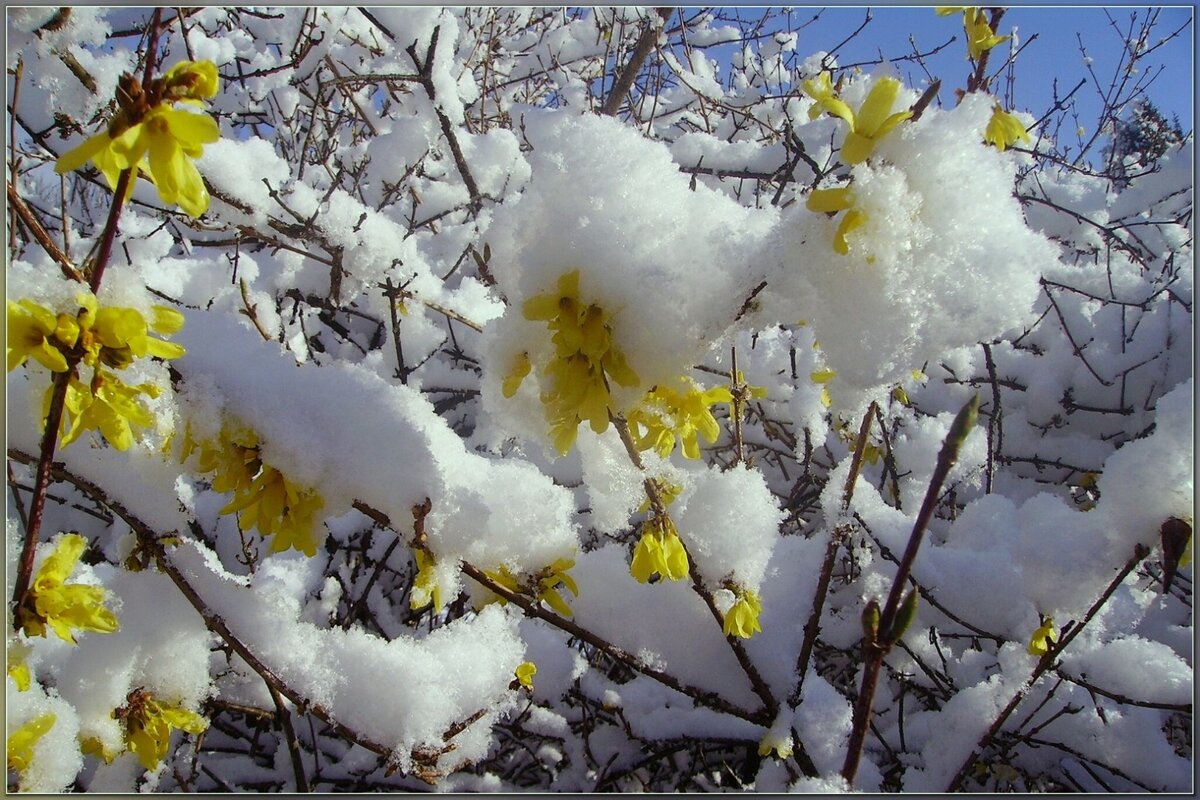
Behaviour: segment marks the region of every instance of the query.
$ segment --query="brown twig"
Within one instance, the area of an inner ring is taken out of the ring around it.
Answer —
[[[1124,580],[1149,553],[1149,549],[1139,544],[1135,548],[1133,555],[1088,610],[1078,624],[1065,628],[1061,637],[1040,659],[1028,680],[1023,683],[986,731],[980,738],[947,787],[946,792],[958,791],[971,768],[1024,698],[1045,672],[1057,666],[1055,662],[1068,645],[1099,612]]]
[[[29,587],[50,478],[51,467],[61,425],[68,388],[82,357],[82,352],[76,352],[67,357],[67,370],[55,375],[51,399],[41,443],[38,466],[36,472],[29,521],[15,579],[12,601],[14,613],[24,604]],[[90,274],[89,287],[93,294],[97,293],[110,256],[119,217],[132,171],[127,168],[121,172],[103,232],[98,253]],[[148,81],[155,62],[158,32],[162,11],[161,7],[155,9],[151,22],[146,69]]]
[[[653,19],[648,19],[645,27],[639,37],[628,61],[617,78],[600,111],[600,115],[616,116],[622,104],[632,88],[637,75],[643,63],[655,46],[659,32],[659,27]],[[673,8],[659,8],[655,11],[664,22],[669,19],[674,10]]]
[[[482,204],[482,196],[466,161],[452,124],[449,119],[437,104],[435,88],[432,77],[432,67],[440,33],[440,26],[433,29],[424,62],[418,57],[415,42],[407,47],[406,51],[410,56],[418,69],[420,82],[433,105],[443,133],[451,150],[453,158],[469,194],[472,210],[477,212]]]
[[[804,636],[796,667],[796,683],[789,697],[789,704],[794,706],[799,702],[804,680],[820,628],[820,621],[839,547],[851,528],[847,525],[837,525],[831,533],[820,572],[811,611],[804,628]],[[866,445],[871,422],[878,404],[872,401],[861,422],[842,499],[843,513],[849,509]]]
[[[902,597],[906,608],[918,597],[912,590],[904,597],[910,574],[926,530],[936,508],[941,488],[958,457],[959,450],[977,420],[979,400],[977,394],[959,411],[943,443],[923,502],[882,612],[875,607],[877,618],[869,626],[865,621],[866,635],[863,646],[865,662],[861,687],[853,712],[853,720],[846,756],[841,774],[849,785],[853,785],[859,765],[872,712],[872,705],[884,658],[907,626],[900,614]]]
[[[65,277],[71,280],[84,283],[84,277],[70,259],[68,255],[55,243],[39,220],[18,193],[13,183],[9,182],[7,186],[7,195],[10,207],[20,220],[50,257],[58,264]]]

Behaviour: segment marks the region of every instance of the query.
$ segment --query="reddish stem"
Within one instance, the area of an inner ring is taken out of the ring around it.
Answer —
[[[68,388],[81,358],[81,354],[72,354],[67,357],[67,371],[55,375],[53,392],[42,438],[31,502],[30,513],[12,596],[14,616],[24,603],[29,589],[51,473],[52,464],[61,427]],[[133,173],[133,169],[125,169],[120,174],[101,238],[100,248],[90,274],[89,287],[94,295],[98,292],[104,271],[109,260],[120,214]],[[155,9],[150,25],[144,83],[148,83],[154,70],[162,11],[161,7]]]

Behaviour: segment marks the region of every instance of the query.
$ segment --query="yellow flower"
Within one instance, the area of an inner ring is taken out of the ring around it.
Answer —
[[[686,550],[679,538],[672,519],[665,514],[662,518],[652,518],[643,525],[643,534],[636,547],[630,568],[631,575],[641,583],[649,583],[654,575],[671,580],[681,580],[689,575],[689,562]]]
[[[113,713],[123,722],[126,745],[137,756],[143,768],[148,770],[153,769],[167,756],[172,729],[179,729],[189,733],[198,734],[207,729],[209,721],[195,712],[159,701],[150,692],[138,688],[129,694],[126,705]]]
[[[129,450],[133,443],[132,427],[149,428],[155,424],[155,417],[142,403],[139,394],[156,397],[160,390],[155,384],[145,383],[130,387],[112,373],[96,369],[90,388],[74,378],[69,383],[64,409],[63,422],[68,431],[62,440],[62,447],[67,447],[88,430],[99,430],[109,444],[119,451]],[[53,389],[47,391],[46,400],[47,407]]]
[[[17,641],[11,641],[7,650],[8,660],[7,675],[13,679],[19,691],[23,692],[28,690],[32,685],[32,673],[26,661],[29,650],[29,646],[23,642]]]
[[[118,450],[127,450],[133,444],[132,427],[153,427],[155,418],[142,403],[139,394],[157,397],[160,389],[150,382],[128,387],[113,373],[103,370],[101,365],[123,370],[139,357],[176,358],[185,354],[185,349],[180,345],[149,336],[149,330],[165,334],[176,333],[183,326],[183,317],[175,310],[159,306],[153,307],[150,322],[135,308],[101,307],[93,293],[82,293],[76,297],[78,310],[75,315],[61,313],[55,317],[51,311],[28,300],[8,304],[9,339],[8,362],[11,370],[32,356],[53,370],[62,372],[67,368],[66,352],[94,369],[90,384],[86,384],[73,375],[68,383],[62,424],[65,431],[62,446],[66,447],[88,430],[100,430],[108,442]],[[48,414],[53,387],[46,392],[43,415]]]
[[[895,127],[912,116],[912,112],[908,110],[892,113],[892,109],[901,87],[900,81],[891,77],[881,77],[875,84],[858,112],[850,121],[853,129],[847,133],[841,152],[841,160],[849,166],[866,160],[873,152],[875,145]]]
[[[844,255],[849,254],[849,246],[846,238],[848,234],[864,225],[868,219],[867,215],[855,206],[855,198],[852,188],[847,186],[834,188],[813,190],[807,197],[806,206],[809,210],[820,213],[836,213],[840,211],[846,211],[835,233],[833,248],[837,253]]]
[[[1052,618],[1045,617],[1041,626],[1034,631],[1028,645],[1028,651],[1031,655],[1042,656],[1046,654],[1053,645],[1058,641],[1059,633],[1055,626]]]
[[[817,102],[808,111],[810,120],[816,119],[823,112],[827,112],[844,120],[853,126],[854,120],[853,112],[845,102],[836,97],[830,71],[824,71],[814,79],[802,81],[801,89]]]
[[[442,605],[440,590],[434,571],[436,562],[432,555],[421,549],[414,549],[414,556],[418,571],[410,595],[410,608],[414,610],[422,608],[432,603],[435,613],[440,612]]]
[[[892,113],[892,107],[898,95],[901,84],[897,79],[890,77],[880,77],[856,114],[846,103],[835,96],[829,72],[823,72],[817,79],[802,82],[802,89],[817,102],[809,110],[810,119],[814,119],[823,111],[846,121],[851,127],[842,146],[841,159],[847,165],[856,164],[866,160],[873,152],[876,143],[902,122],[912,117],[912,111],[908,110]]]
[[[146,168],[164,203],[179,205],[190,217],[197,218],[204,213],[210,202],[209,193],[192,160],[201,156],[204,145],[218,141],[220,134],[216,123],[209,115],[192,113],[158,105],[149,113],[141,125],[132,128],[112,143],[112,149],[129,164],[140,164]]]
[[[18,302],[7,300],[7,372],[11,371],[32,357],[54,372],[67,371],[66,358],[54,342],[54,337],[58,327],[58,320],[52,311],[28,299],[23,299]]]
[[[658,493],[664,507],[671,505],[683,491],[683,487],[677,484],[655,479],[653,479],[658,491]],[[651,502],[648,496],[640,505],[638,511],[645,512],[650,510]]]
[[[702,434],[709,443],[716,442],[721,429],[708,407],[720,403],[732,403],[731,390],[723,386],[702,390],[688,377],[678,377],[674,387],[659,384],[643,397],[641,405],[629,414],[629,421],[635,432],[635,442],[639,450],[653,449],[663,458],[669,457],[677,439],[681,440],[684,458],[696,459],[700,457],[698,434]]]
[[[103,759],[107,764],[111,764],[120,753],[108,750],[100,739],[96,737],[88,737],[80,740],[80,750],[85,755],[92,755]]]
[[[537,668],[535,664],[527,661],[522,663],[516,668],[515,673],[516,678],[520,685],[531,691],[533,690],[533,676],[537,673]]]
[[[981,58],[982,54],[1010,38],[1010,36],[997,36],[992,29],[983,10],[977,7],[963,7],[964,23],[968,44],[968,51],[970,59],[977,61]]]
[[[793,753],[793,748],[792,741],[790,736],[780,737],[770,732],[760,741],[758,748],[758,755],[763,756],[770,755],[773,751],[779,759],[785,759],[790,757]]]
[[[1016,116],[1003,110],[1001,106],[997,103],[987,125],[984,137],[985,142],[994,145],[1002,152],[1008,147],[1019,141],[1032,141],[1024,126]]]
[[[579,298],[579,269],[560,276],[554,291],[529,298],[523,305],[523,316],[530,321],[543,321],[553,333],[551,340],[555,347],[555,355],[543,369],[548,387],[541,395],[554,445],[564,456],[574,443],[579,423],[586,419],[595,433],[603,433],[608,428],[611,400],[608,378],[625,387],[637,386],[639,379],[629,367],[622,352],[613,346],[610,315],[596,304],[586,304]],[[504,380],[503,391],[515,393],[525,373],[520,373],[524,366],[519,359]]]
[[[55,713],[46,713],[36,717],[20,726],[6,738],[7,770],[22,773],[32,764],[34,749],[39,739],[47,733],[55,724],[56,718]]]
[[[219,77],[216,66],[212,61],[184,61],[176,64],[163,76],[166,87],[166,96],[181,102],[202,106],[202,100],[214,97],[219,92]]]
[[[493,581],[514,594],[521,593],[522,589],[517,579],[512,573],[507,565],[501,564],[496,570],[485,570],[485,575]],[[494,602],[499,602],[502,606],[507,605],[508,600],[500,595],[488,592],[489,596],[482,600],[477,600],[476,610],[480,610],[484,606]]]
[[[18,611],[18,622],[26,636],[46,636],[47,624],[62,640],[75,644],[73,630],[109,633],[118,630],[118,621],[114,614],[103,605],[109,593],[103,587],[79,584],[69,584],[65,581],[73,571],[86,546],[86,540],[78,534],[69,533],[60,535],[53,551],[44,559],[30,588],[26,601]]]
[[[737,599],[733,606],[725,613],[723,628],[724,635],[749,639],[753,634],[762,630],[758,619],[761,612],[761,602],[756,593],[749,590],[736,589]]]
[[[196,444],[189,429],[185,436],[180,459],[185,462],[195,449],[201,451],[195,465],[198,472],[211,475],[214,492],[233,493],[233,498],[219,510],[220,515],[238,513],[238,525],[243,532],[255,528],[265,537],[271,537],[270,553],[296,549],[312,557],[325,538],[319,513],[325,504],[318,491],[297,485],[279,470],[263,462],[258,439],[254,432],[235,423],[225,423],[216,442]]]
[[[510,398],[515,395],[524,379],[532,369],[528,352],[521,352],[515,358],[509,372],[504,377],[502,381],[502,393],[505,398]]]
[[[577,583],[567,572],[574,566],[574,559],[559,558],[555,560],[550,566],[542,570],[537,579],[538,588],[537,599],[545,602],[555,611],[565,617],[573,617],[573,612],[557,590],[559,586],[563,586],[573,595],[577,597],[579,593]]]
[[[218,512],[224,514],[239,512],[238,522],[241,530],[247,531],[255,527],[263,537],[272,536],[269,552],[274,553],[294,548],[310,557],[314,556],[324,538],[321,534],[318,513],[323,507],[323,499],[314,491],[302,489],[273,467],[264,465],[245,494],[235,497]]]
[[[144,169],[165,204],[177,204],[193,218],[201,216],[209,205],[209,194],[192,160],[200,156],[204,145],[217,141],[220,129],[210,116],[182,111],[172,107],[173,101],[203,106],[201,99],[215,96],[218,86],[216,67],[210,62],[180,62],[144,90],[133,78],[123,78],[124,97],[118,115],[105,130],[58,158],[55,170],[61,174],[77,169],[90,160],[102,171],[111,188],[115,190],[121,170]]]

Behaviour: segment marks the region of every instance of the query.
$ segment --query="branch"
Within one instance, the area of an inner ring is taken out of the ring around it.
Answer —
[[[1134,555],[1126,562],[1117,575],[1088,610],[1080,623],[1065,630],[1059,641],[1040,659],[1029,679],[1022,685],[982,736],[947,787],[946,792],[958,791],[971,768],[1024,698],[1045,672],[1056,667],[1056,660],[1070,643],[1102,608],[1110,597],[1150,551],[1141,544],[1135,546]]]
[[[637,75],[643,63],[656,44],[659,32],[659,26],[655,24],[654,20],[650,19],[638,39],[629,60],[617,78],[601,109],[599,114],[616,117],[622,104],[632,88]],[[657,8],[656,12],[663,22],[667,21],[673,12],[674,8]]]

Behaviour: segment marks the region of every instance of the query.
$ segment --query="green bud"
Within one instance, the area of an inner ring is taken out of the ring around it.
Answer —
[[[952,447],[955,459],[963,443],[977,422],[980,402],[978,395],[973,395],[966,405],[956,415],[946,439],[946,447]]]
[[[863,610],[861,618],[864,634],[868,642],[873,643],[877,641],[881,615],[880,610],[880,606],[876,600],[872,599]]]
[[[914,587],[905,597],[897,611],[896,617],[887,634],[887,642],[892,643],[897,642],[907,630],[915,619],[918,606],[918,591]]]

